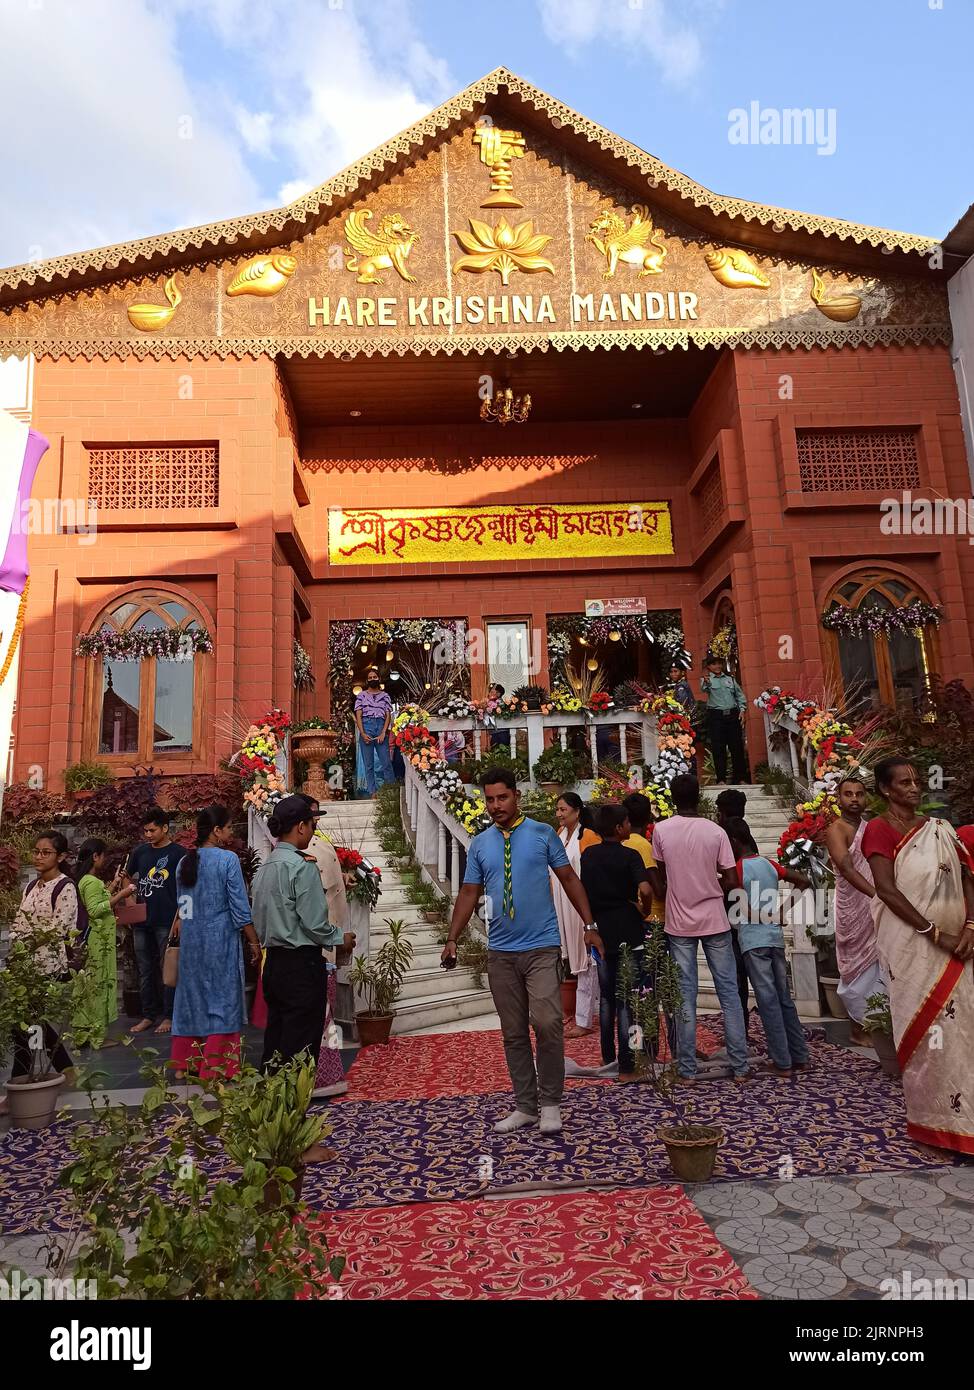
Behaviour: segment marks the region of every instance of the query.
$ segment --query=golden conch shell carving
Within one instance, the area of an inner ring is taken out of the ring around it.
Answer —
[[[144,331],[156,331],[169,323],[182,299],[181,293],[176,286],[174,274],[165,281],[164,292],[169,301],[169,305],[162,305],[139,303],[128,306],[127,311],[128,317],[133,326]]]
[[[821,313],[831,320],[839,322],[848,322],[856,318],[861,311],[862,301],[859,296],[851,292],[826,298],[824,294],[825,287],[821,275],[812,268],[813,284],[811,291],[811,298]]]
[[[748,254],[743,250],[736,248],[725,248],[721,250],[706,252],[705,261],[714,278],[725,287],[734,289],[751,287],[770,288],[770,279],[761,272]]]
[[[534,233],[533,222],[529,220],[512,227],[502,215],[495,229],[475,218],[469,218],[471,233],[458,232],[454,234],[460,244],[469,254],[458,259],[453,266],[454,272],[462,270],[474,273],[494,271],[500,274],[503,285],[507,286],[512,272],[517,269],[529,274],[544,271],[555,274],[555,268],[550,261],[538,254],[552,238],[548,235]]]
[[[415,282],[416,277],[409,273],[407,264],[408,258],[419,236],[399,213],[388,213],[381,217],[374,232],[365,225],[374,215],[370,210],[358,210],[349,214],[345,222],[345,234],[350,247],[345,251],[347,269],[357,273],[357,282],[361,284],[383,284],[378,272],[383,269],[395,269],[404,281]]]
[[[484,208],[521,208],[524,204],[513,194],[511,165],[511,159],[523,157],[525,142],[522,133],[512,130],[505,130],[492,126],[482,125],[473,131],[473,142],[480,146],[480,160],[489,167],[491,178],[491,194],[480,206]]]
[[[231,297],[246,294],[265,297],[274,295],[284,288],[297,266],[297,258],[286,253],[256,256],[247,261],[235,274],[227,287],[226,294]]]
[[[663,273],[663,263],[668,253],[665,245],[653,237],[653,223],[648,209],[644,204],[631,207],[632,220],[628,227],[623,216],[612,210],[605,210],[592,224],[584,240],[590,241],[605,259],[606,265],[602,279],[613,278],[620,261],[626,264],[640,267],[639,277]]]

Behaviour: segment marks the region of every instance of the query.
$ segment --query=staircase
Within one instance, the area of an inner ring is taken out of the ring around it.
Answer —
[[[413,960],[400,995],[392,1033],[409,1034],[435,1030],[449,1024],[493,1014],[493,1004],[489,991],[476,988],[470,972],[458,967],[448,973],[440,967],[441,947],[434,928],[423,920],[419,909],[408,902],[401,878],[389,863],[389,856],[382,851],[373,823],[374,802],[366,800],[324,803],[328,814],[323,827],[333,841],[358,850],[382,871],[382,891],[370,921],[370,956],[374,956],[388,936],[387,920],[402,920],[413,948]]]
[[[767,795],[760,784],[731,784],[732,789],[743,792],[747,798],[744,817],[761,854],[776,862],[778,841],[789,823],[789,817],[786,811],[775,798]],[[698,1010],[719,1010],[719,1003],[702,947],[698,954]],[[702,794],[712,803],[724,787],[705,787]]]

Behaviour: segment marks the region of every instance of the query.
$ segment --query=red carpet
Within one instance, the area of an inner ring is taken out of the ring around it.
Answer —
[[[393,1038],[389,1045],[368,1047],[359,1052],[348,1074],[349,1090],[344,1100],[407,1100],[507,1092],[511,1087],[499,1029]],[[566,1043],[566,1054],[581,1065],[598,1066],[602,1063],[597,1032]],[[705,1027],[698,1026],[698,1047],[711,1052],[719,1046],[719,1039]],[[568,1081],[569,1087],[593,1083],[588,1078]]]
[[[515,1200],[423,1204],[326,1214],[318,1218],[332,1253],[346,1255],[347,1265],[340,1282],[343,1298],[358,1300],[551,1300],[754,1299],[758,1297],[694,1206],[678,1187],[657,1187],[609,1193],[597,1192],[532,1197]],[[329,1297],[327,1287],[312,1296]]]

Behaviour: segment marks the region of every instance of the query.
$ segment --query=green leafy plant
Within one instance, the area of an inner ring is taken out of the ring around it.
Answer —
[[[513,699],[524,701],[530,709],[537,709],[550,702],[550,693],[546,687],[536,684],[524,684],[513,691]]]
[[[315,715],[292,725],[291,732],[293,734],[314,730],[334,732],[331,722],[320,716]]]
[[[11,1049],[15,1032],[27,1032],[37,1024],[42,1029],[45,1024],[59,1030],[71,1011],[73,983],[59,978],[55,965],[63,950],[63,937],[58,930],[41,925],[26,912],[27,930],[13,937],[0,977],[0,1059],[6,1059]],[[42,1081],[55,1074],[50,1054],[45,1047],[31,1050],[30,1081]]]
[[[104,764],[92,761],[79,761],[69,766],[65,772],[65,789],[72,794],[84,790],[93,791],[114,781],[114,774],[110,768]]]
[[[863,1030],[868,1033],[877,1032],[893,1035],[893,1027],[889,994],[882,992],[876,992],[866,998],[866,1010],[862,1024]]]
[[[407,936],[405,923],[401,920],[387,920],[388,936],[371,962],[363,956],[356,956],[348,977],[349,983],[363,998],[366,1007],[360,1012],[372,1017],[385,1017],[392,1014],[413,956],[413,947]]]
[[[526,757],[512,758],[509,747],[504,745],[498,745],[485,751],[479,759],[465,759],[458,764],[457,770],[464,783],[480,785],[483,774],[489,768],[498,767],[510,770],[517,781],[526,781],[528,776],[528,765]]]
[[[60,1175],[72,1203],[71,1230],[55,1238],[49,1264],[64,1273],[76,1258],[75,1277],[96,1280],[99,1299],[243,1301],[295,1299],[318,1277],[339,1280],[344,1264],[341,1256],[330,1256],[323,1235],[303,1216],[306,1209],[296,1203],[293,1185],[304,1141],[317,1142],[328,1131],[322,1119],[306,1115],[314,1069],[297,1060],[266,1076],[246,1067],[235,1080],[201,1082],[202,1093],[185,1096],[169,1088],[164,1070],[148,1066],[143,1073],[149,1087],[135,1110],[99,1100],[90,1076],[83,1081],[90,1098],[90,1116],[70,1137],[75,1157]],[[226,1172],[227,1155],[239,1168]]]
[[[577,784],[582,766],[582,760],[577,752],[553,744],[544,750],[534,764],[533,771],[536,780],[540,782],[554,782],[564,786],[571,786]]]
[[[549,825],[556,829],[558,828],[556,810],[558,795],[536,788],[527,790],[522,794],[520,803],[522,812],[530,818]]]

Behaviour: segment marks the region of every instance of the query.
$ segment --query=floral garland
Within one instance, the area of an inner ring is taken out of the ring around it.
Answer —
[[[293,685],[296,690],[315,690],[315,677],[313,671],[311,657],[296,639],[293,644]]]
[[[454,694],[447,697],[442,703],[437,713],[440,718],[447,719],[464,719],[471,718],[474,714],[474,706],[465,696]]]
[[[655,714],[657,718],[658,748],[658,759],[652,770],[653,783],[668,788],[675,776],[691,773],[695,770],[695,749],[693,728],[686,716],[684,708],[676,698],[668,694],[663,694],[644,701],[640,707],[642,712]]]
[[[409,762],[421,774],[427,773],[434,762],[441,760],[438,741],[425,725],[417,724],[407,724],[393,735],[393,744],[401,751],[405,761]]]
[[[346,878],[346,895],[349,901],[363,902],[374,908],[381,892],[381,870],[363,857],[359,851],[348,847],[333,845],[343,874]],[[354,876],[353,881],[349,884],[348,879]]]
[[[453,798],[466,795],[464,782],[457,770],[441,761],[434,761],[425,778],[426,787],[433,800],[446,804]]]
[[[733,665],[737,662],[738,648],[736,626],[733,622],[728,622],[714,633],[706,649],[706,659],[715,658],[719,659],[729,666]]]
[[[820,617],[821,625],[828,630],[850,637],[862,637],[878,633],[905,632],[915,632],[929,625],[938,626],[943,616],[942,608],[917,599],[902,607],[888,609],[873,603],[854,609],[838,604],[823,612]]]
[[[411,725],[417,725],[428,726],[430,715],[428,711],[415,704],[408,704],[403,706],[392,722],[391,730],[394,735]]]
[[[173,628],[150,630],[122,631],[105,624],[99,632],[79,637],[75,655],[86,658],[102,656],[106,661],[134,662],[152,658],[163,660],[191,661],[196,654],[211,654],[214,649],[214,642],[206,629],[198,627],[188,630]]]
[[[679,613],[674,610],[662,610],[642,615],[621,615],[617,617],[589,618],[582,614],[557,614],[547,616],[547,647],[551,676],[563,675],[565,662],[570,652],[573,638],[584,638],[588,642],[607,642],[614,631],[619,634],[618,640],[625,645],[641,642],[656,643],[670,661],[689,666],[692,660],[685,648],[685,637],[679,622]]]

